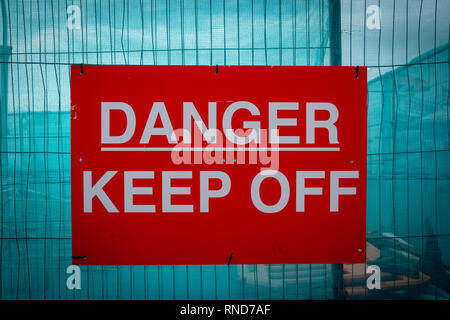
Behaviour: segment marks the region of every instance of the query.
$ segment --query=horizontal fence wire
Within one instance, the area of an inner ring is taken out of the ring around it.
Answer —
[[[450,298],[450,137],[449,114],[449,2],[445,0],[340,0],[340,27],[332,26],[330,17],[338,1],[318,0],[172,0],[168,1],[82,0],[2,0],[0,61],[1,117],[0,182],[1,189],[0,299],[336,299],[332,265],[96,266],[81,266],[82,290],[68,290],[66,269],[71,263],[70,176],[70,64],[195,65],[332,65],[335,53],[339,52],[342,65],[368,66],[367,247],[373,257],[365,265],[343,265],[343,293],[346,298]],[[378,265],[383,273],[383,290],[368,290],[365,284],[368,265]],[[330,45],[337,35],[341,40],[338,48]]]

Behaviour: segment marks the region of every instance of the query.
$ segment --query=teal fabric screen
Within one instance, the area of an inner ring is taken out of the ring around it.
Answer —
[[[81,267],[81,290],[68,290],[66,286],[66,269],[71,263],[70,188],[70,64],[281,65],[329,65],[341,59],[343,65],[367,65],[369,73],[368,94],[368,191],[367,220],[368,242],[381,252],[378,259],[370,262],[399,279],[405,275],[414,280],[424,274],[432,279],[419,287],[412,283],[402,290],[384,290],[375,294],[366,290],[357,295],[362,285],[351,266],[344,266],[344,293],[347,298],[407,297],[449,298],[450,243],[449,54],[449,4],[447,0],[343,1],[321,0],[151,0],[45,0],[1,0],[0,89],[1,93],[0,238],[0,299],[334,299],[333,274],[331,265],[110,266]],[[379,7],[380,28],[376,27],[376,15],[369,6]],[[331,13],[338,14],[338,23],[331,24]],[[79,27],[76,17],[78,11],[80,15]]]

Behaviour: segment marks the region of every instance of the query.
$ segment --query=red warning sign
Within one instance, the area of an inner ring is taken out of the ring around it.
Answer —
[[[357,263],[365,261],[367,89],[366,68],[343,67],[188,66],[82,66],[71,67],[72,247],[74,264],[102,265],[201,264]]]

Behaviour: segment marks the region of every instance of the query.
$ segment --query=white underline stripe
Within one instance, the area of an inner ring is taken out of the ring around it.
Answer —
[[[340,151],[340,147],[258,147],[194,147],[154,147],[150,148],[142,147],[102,147],[100,151]]]

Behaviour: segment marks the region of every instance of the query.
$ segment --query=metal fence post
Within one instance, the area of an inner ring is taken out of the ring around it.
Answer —
[[[340,0],[329,0],[328,6],[329,10],[330,37],[330,65],[335,66],[340,66],[342,63],[341,36],[341,11]],[[334,298],[340,300],[344,298],[343,271],[343,264],[333,264],[332,267],[333,290]]]
[[[8,154],[4,153],[7,151],[7,117],[8,79],[8,63],[11,52],[11,48],[8,44],[7,31],[6,8],[4,0],[1,0],[0,5],[1,5],[2,27],[2,41],[0,47],[0,127],[0,190],[3,186],[3,175],[2,171],[4,154],[6,159]],[[3,297],[3,288],[2,286],[3,282],[2,265],[1,263],[3,255],[3,239],[0,240],[0,301]],[[0,196],[0,212],[3,221],[3,189]],[[3,234],[0,235],[3,238]]]

